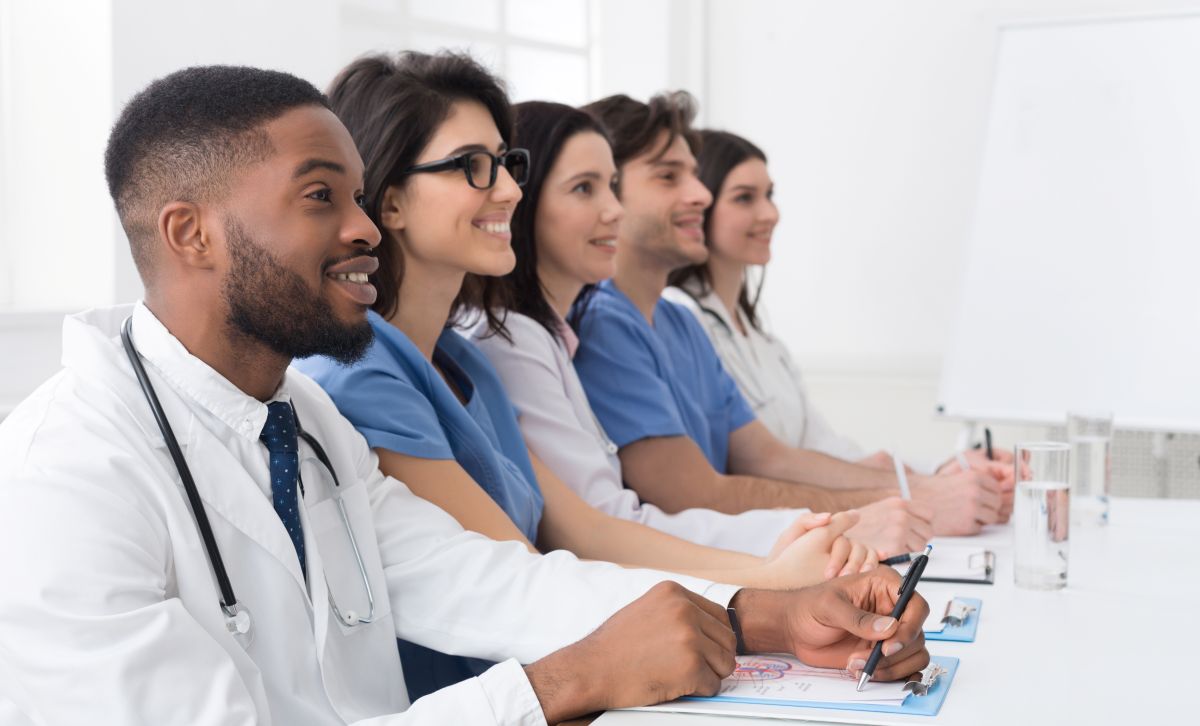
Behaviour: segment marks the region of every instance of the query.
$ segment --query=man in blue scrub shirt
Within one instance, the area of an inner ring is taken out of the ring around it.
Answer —
[[[587,335],[587,344],[578,351],[585,365],[580,369],[591,402],[608,433],[619,448],[652,437],[688,436],[696,443],[715,472],[727,473],[730,435],[755,420],[754,413],[714,352],[702,329],[687,311],[661,297],[655,304],[651,325],[633,302],[617,288],[612,279],[599,284],[581,320],[580,332]],[[627,368],[644,373],[632,386],[631,379],[599,373]]]
[[[938,476],[909,475],[914,502],[900,500],[896,474],[785,445],[757,421],[691,313],[660,297],[672,269],[705,261],[704,211],[713,199],[696,175],[697,162],[692,152],[694,104],[689,94],[680,92],[656,96],[646,104],[618,94],[585,107],[605,123],[613,137],[625,215],[619,238],[615,278],[600,285],[572,311],[581,342],[575,364],[596,414],[619,450],[626,483],[647,500],[669,511],[705,507],[732,513],[768,507],[809,507],[818,512],[860,508],[864,518],[849,534],[887,555],[918,549],[934,534],[972,534],[998,519],[1002,501],[997,480],[976,471]]]

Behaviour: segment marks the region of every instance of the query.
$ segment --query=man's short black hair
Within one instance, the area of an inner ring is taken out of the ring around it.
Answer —
[[[199,66],[180,70],[157,80],[135,96],[122,111],[109,136],[105,157],[107,184],[142,278],[147,282],[159,211],[170,201],[204,201],[218,198],[230,173],[241,166],[263,160],[274,152],[263,125],[295,108],[307,105],[329,106],[326,97],[310,83],[287,73],[240,66]]]

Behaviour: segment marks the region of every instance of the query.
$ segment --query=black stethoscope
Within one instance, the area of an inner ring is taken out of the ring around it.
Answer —
[[[122,343],[146,399],[151,409],[183,484],[189,505],[200,533],[221,594],[220,606],[225,615],[227,629],[232,634],[248,640],[251,627],[250,613],[246,607],[237,601],[212,530],[189,467],[132,340],[132,317],[127,317],[122,325],[121,334]],[[326,452],[313,436],[302,429],[297,416],[297,433],[312,449],[318,460],[328,471],[334,484],[334,497],[357,563],[367,596],[369,611],[364,618],[351,609],[342,614],[326,581],[330,606],[337,619],[347,626],[372,623],[375,619],[375,605],[369,578],[340,493],[340,483]],[[300,484],[301,499],[303,495],[303,483],[301,479]]]

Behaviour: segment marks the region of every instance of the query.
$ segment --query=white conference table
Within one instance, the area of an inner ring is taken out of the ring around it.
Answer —
[[[1072,527],[1068,588],[1051,592],[1020,590],[1013,585],[1011,526],[992,527],[975,538],[946,538],[938,541],[981,544],[997,552],[995,585],[926,584],[919,589],[931,599],[940,594],[980,598],[983,602],[975,643],[927,642],[931,654],[959,657],[960,664],[944,705],[936,718],[798,708],[795,720],[812,723],[1017,725],[1044,724],[1200,724],[1200,682],[1196,684],[1200,652],[1200,500],[1113,499],[1111,524],[1106,527]],[[773,722],[760,719],[626,711],[612,711],[597,718],[594,726],[747,726]]]

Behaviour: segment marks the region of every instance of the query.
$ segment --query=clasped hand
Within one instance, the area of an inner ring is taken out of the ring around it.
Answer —
[[[871,570],[878,565],[878,558],[873,548],[864,543],[845,537],[848,530],[859,523],[860,515],[854,510],[835,514],[821,513],[802,515],[782,533],[762,566],[767,575],[762,586],[777,589],[794,588],[812,584],[838,576]]]

